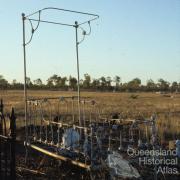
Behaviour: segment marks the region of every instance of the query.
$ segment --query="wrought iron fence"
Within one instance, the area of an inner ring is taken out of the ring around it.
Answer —
[[[13,179],[13,180],[16,179],[16,165],[15,156],[16,138],[16,119],[14,111],[14,107],[13,109],[12,107],[11,114],[6,116],[4,114],[4,105],[2,100],[1,98],[0,107],[0,179],[4,180]]]

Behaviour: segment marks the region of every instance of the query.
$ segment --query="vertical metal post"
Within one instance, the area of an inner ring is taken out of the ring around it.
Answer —
[[[4,139],[2,150],[3,151],[4,167],[4,179],[7,179],[8,176],[7,171],[7,167],[8,169],[7,164],[8,162],[7,157],[8,159],[7,155],[8,157],[7,147],[8,143],[8,139]],[[2,130],[1,128],[2,132],[1,130],[2,135],[6,136],[6,123],[4,115],[4,106],[3,101],[1,98],[0,109],[1,126]]]
[[[120,145],[119,150],[123,149],[122,148],[122,131],[120,131]]]
[[[8,164],[7,160],[8,162],[7,157],[8,153],[7,155],[8,152],[7,151],[8,139],[3,139],[5,140],[4,143],[3,152],[4,150],[4,171],[5,175],[4,173],[5,177],[4,176],[5,180],[7,180],[8,174],[8,166],[7,168]]]
[[[72,115],[73,123],[75,123],[75,119],[74,106],[74,97],[72,97]]]
[[[152,133],[153,139],[153,150],[156,151],[156,143],[157,137],[156,139],[157,135],[156,128],[155,120],[155,116],[153,116],[153,120],[152,124],[153,134]],[[157,166],[155,162],[154,175],[154,180],[157,180],[157,169],[158,171]],[[154,157],[155,160],[158,158],[155,154]]]
[[[25,15],[23,12],[22,14],[23,30],[23,53],[24,57],[23,55],[24,61],[24,98],[25,114],[25,146],[27,145],[28,135],[28,130],[27,115],[27,89],[26,76],[27,78],[26,73],[26,50],[25,35],[25,18],[26,20]],[[27,157],[27,147],[26,150],[26,156],[25,160]]]
[[[91,123],[91,131],[90,135],[91,141],[91,168],[93,165],[93,127]]]
[[[79,119],[79,126],[82,126],[81,120],[81,116],[80,101],[80,82],[79,67],[79,55],[78,44],[79,46],[78,37],[78,23],[79,22],[75,21],[75,25],[76,35],[76,50],[77,64],[77,71],[78,83],[77,81],[78,85],[77,83],[78,93],[78,105]]]
[[[10,149],[11,147],[10,152],[11,152],[10,159],[10,179],[14,179],[15,180],[16,178],[16,160],[15,156],[16,144],[16,117],[14,112],[14,108],[12,108],[12,110],[10,118],[10,128],[11,132],[10,137],[11,135],[11,139],[10,142],[11,140]]]
[[[1,98],[0,103],[0,112],[2,116],[3,114],[4,106],[3,101]]]

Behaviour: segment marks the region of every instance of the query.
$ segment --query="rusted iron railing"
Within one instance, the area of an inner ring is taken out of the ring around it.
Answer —
[[[8,179],[12,179],[15,180],[16,178],[16,164],[15,157],[16,139],[16,119],[14,109],[13,107],[11,113],[9,116],[5,117],[4,112],[4,107],[2,99],[1,98],[0,105],[0,179],[4,180]],[[9,127],[8,127],[7,123],[9,120]]]

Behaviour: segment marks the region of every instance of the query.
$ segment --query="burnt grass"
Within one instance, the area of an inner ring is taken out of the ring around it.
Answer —
[[[87,179],[88,177],[88,172],[85,170],[72,165],[73,164],[66,163],[55,159],[48,156],[44,155],[41,153],[32,149],[28,148],[28,152],[27,161],[25,163],[26,151],[25,147],[22,142],[18,142],[16,145],[16,173],[17,179],[21,180],[22,179],[35,180],[33,179],[42,180],[53,180],[60,179],[64,180]]]

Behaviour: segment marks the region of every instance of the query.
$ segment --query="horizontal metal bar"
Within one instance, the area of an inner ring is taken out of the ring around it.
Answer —
[[[69,158],[59,155],[44,149],[32,144],[27,143],[27,147],[28,146],[33,149],[45,154],[52,157],[57,159],[60,160],[67,162],[69,162],[74,165],[81,167],[81,168],[90,169],[90,165],[85,164],[78,161],[72,160]]]
[[[62,127],[62,126],[66,126],[69,127],[73,125],[62,123],[60,121],[60,123],[53,121],[51,121],[43,119],[43,121],[47,124],[53,124],[58,125]]]
[[[62,148],[60,149],[68,150],[65,148],[58,147],[58,145],[54,144],[50,143],[52,142],[49,143],[45,141],[40,140],[36,140],[33,142],[43,144],[49,146],[57,148]],[[84,156],[85,154],[82,152],[77,151],[79,150],[73,150],[73,152],[75,152]],[[109,147],[108,146],[108,144],[102,144],[101,146],[105,148]],[[111,141],[117,141],[119,140],[111,139]],[[92,143],[92,145],[97,145],[97,143]],[[110,140],[108,138],[105,140]],[[121,141],[120,139],[119,141]]]
[[[5,135],[0,135],[0,138],[7,140],[12,138],[11,137],[3,136]]]
[[[47,124],[53,124],[61,126],[59,127],[67,126],[65,127],[70,127],[80,129],[91,129],[89,127],[85,127],[79,126],[72,124],[68,124],[60,122],[56,122],[43,119],[43,121]]]
[[[32,101],[41,100],[50,100],[53,99],[51,100],[56,99],[62,99],[60,98],[67,99],[71,99],[78,98],[78,96],[68,96],[62,97],[64,96],[60,97],[54,97],[40,98],[28,98],[28,101]],[[81,97],[81,99],[88,99],[91,97]]]
[[[69,124],[61,122],[56,122],[52,120],[48,120],[42,119],[44,123],[45,122],[47,124],[52,124],[59,125],[61,127],[66,126],[67,127],[71,127],[79,129],[90,129],[90,127],[80,126],[73,124]],[[131,123],[135,121],[132,120],[125,120],[116,125],[122,125],[133,124]]]
[[[17,167],[16,169],[20,171],[24,171],[29,172],[34,174],[47,175],[45,173],[38,171],[40,170],[35,170],[29,169],[22,167]]]
[[[42,20],[35,19],[29,18],[27,18],[28,20],[33,21],[46,23],[53,24],[66,26],[75,27],[75,25],[63,23],[50,21]]]
[[[42,144],[50,146],[57,148],[62,148],[60,149],[68,150],[68,149],[61,146],[62,145],[55,144],[51,142],[46,142],[46,139],[45,141],[43,140],[37,139],[39,140],[34,140],[34,142],[42,143]],[[78,150],[73,150],[73,152],[77,152],[76,153],[84,155],[84,153],[83,153]]]
[[[57,10],[67,12],[81,14],[86,15],[99,17],[99,15],[90,13],[83,12],[71,10],[59,8],[51,7],[46,7],[48,8],[44,8],[33,13],[26,16],[26,18],[38,13],[41,11],[48,10]]]

